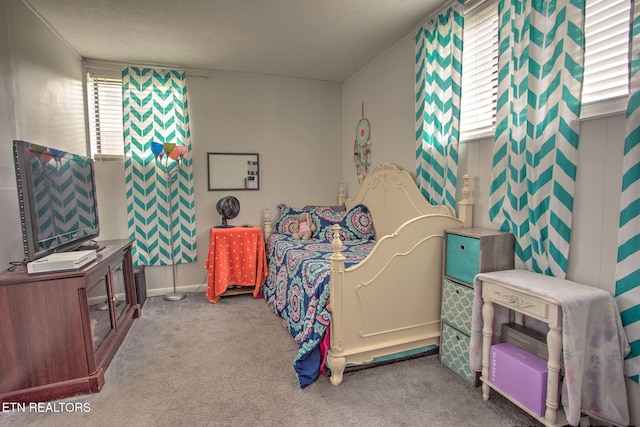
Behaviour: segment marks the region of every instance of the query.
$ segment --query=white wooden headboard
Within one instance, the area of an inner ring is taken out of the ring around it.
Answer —
[[[414,218],[422,215],[437,214],[453,216],[451,210],[443,205],[432,205],[428,203],[415,182],[414,178],[406,171],[400,169],[392,163],[384,162],[377,167],[364,180],[357,195],[353,198],[347,198],[341,181],[338,197],[338,204],[344,204],[347,209],[352,209],[355,205],[362,204],[368,207],[372,214],[376,239],[394,233],[401,225]],[[469,199],[470,193],[468,182],[469,178],[466,174],[463,178],[462,199],[458,204],[459,216],[465,227],[472,227],[473,202]],[[269,208],[264,208],[263,217],[265,240],[271,233],[271,219]],[[331,205],[335,202],[320,202],[311,204],[324,205]]]
[[[407,221],[418,216],[430,214],[440,214],[452,216],[451,210],[444,205],[436,206],[429,204],[418,188],[413,177],[406,171],[401,170],[392,163],[384,162],[374,169],[372,173],[366,176],[357,195],[353,198],[346,199],[345,204],[346,208],[351,209],[354,205],[362,204],[368,207],[372,214],[375,231],[376,239],[394,232]]]

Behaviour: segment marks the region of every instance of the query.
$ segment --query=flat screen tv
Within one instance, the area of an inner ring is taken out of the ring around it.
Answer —
[[[29,262],[56,252],[63,252],[75,249],[85,242],[99,236],[99,224],[93,159],[83,156],[23,141],[13,141],[13,148],[24,248],[25,260]]]

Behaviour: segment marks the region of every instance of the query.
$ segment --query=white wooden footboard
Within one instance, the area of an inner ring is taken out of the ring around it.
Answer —
[[[334,233],[331,278],[331,347],[329,351],[327,361],[331,371],[331,383],[337,385],[341,383],[345,366],[350,363],[359,364],[384,356],[439,343],[443,238],[445,229],[462,227],[463,222],[451,216],[436,214],[417,217],[406,222],[395,233],[382,237],[365,260],[348,269],[344,270],[344,258],[340,252],[342,245],[338,236],[339,226],[334,226]]]
[[[462,198],[458,204],[458,220],[448,207],[429,204],[416,185],[413,177],[393,164],[385,162],[379,165],[363,182],[357,195],[352,199],[346,197],[341,182],[338,200],[348,210],[359,204],[367,205],[372,215],[377,244],[365,260],[345,270],[338,225],[334,225],[333,254],[331,258],[331,344],[327,359],[331,372],[331,382],[335,385],[341,384],[346,364],[361,364],[379,357],[437,344],[441,333],[440,316],[444,230],[472,226],[473,203],[470,199],[469,177],[465,174],[461,191]],[[267,207],[263,216],[265,241],[271,232],[271,216]]]

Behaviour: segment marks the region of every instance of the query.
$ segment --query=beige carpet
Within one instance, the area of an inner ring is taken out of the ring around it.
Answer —
[[[483,401],[480,388],[474,388],[439,363],[435,355],[345,374],[343,385],[333,387],[325,376],[303,390],[299,388],[292,363],[296,350],[296,344],[277,316],[270,311],[264,300],[245,295],[224,298],[213,306],[200,291],[179,302],[166,302],[161,297],[149,298],[106,373],[106,384],[100,393],[79,396],[55,402],[50,411],[5,412],[0,414],[0,425],[11,426],[266,426],[521,426],[538,425],[535,420],[503,398],[494,393],[489,401]],[[65,412],[78,406],[80,410]]]

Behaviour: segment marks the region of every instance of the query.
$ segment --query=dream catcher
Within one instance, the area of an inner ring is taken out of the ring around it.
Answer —
[[[362,116],[356,127],[356,136],[354,146],[354,164],[359,182],[362,182],[367,174],[369,166],[371,166],[371,154],[370,123],[364,116],[364,104],[362,104]]]

